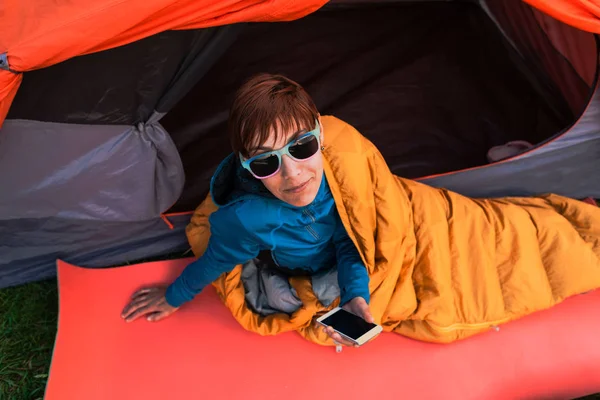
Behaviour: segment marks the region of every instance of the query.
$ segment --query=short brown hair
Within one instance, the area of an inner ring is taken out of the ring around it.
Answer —
[[[228,128],[232,148],[235,153],[240,153],[245,157],[249,157],[250,147],[260,146],[266,142],[272,128],[277,134],[281,133],[275,128],[279,126],[285,132],[292,130],[298,131],[304,129],[312,130],[316,127],[315,122],[319,114],[313,101],[306,91],[297,83],[281,75],[260,74],[251,78],[243,84],[237,92],[230,112]]]

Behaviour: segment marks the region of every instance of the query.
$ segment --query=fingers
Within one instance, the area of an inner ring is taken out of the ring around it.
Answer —
[[[136,319],[145,313],[150,311],[154,311],[155,307],[152,303],[151,299],[145,296],[140,296],[131,301],[126,307],[123,311],[121,315],[126,321],[126,322],[130,322]]]
[[[331,337],[334,341],[335,342],[339,343],[345,346],[352,347],[356,347],[356,346],[353,342],[349,341],[346,339],[342,338],[339,334],[335,333],[334,332],[331,336]]]
[[[153,288],[143,288],[137,291],[132,295],[132,299],[134,299],[138,297],[146,295],[154,290]]]
[[[352,313],[361,317],[367,322],[371,323],[375,323],[374,317],[372,315],[370,311],[370,307],[364,298],[360,297],[356,297],[341,308],[343,308]]]
[[[363,319],[367,322],[371,323],[375,323],[374,317],[371,314],[369,306],[365,303],[364,307],[361,310],[361,315]]]
[[[149,312],[153,311],[151,307],[147,306],[140,306],[140,307],[134,310],[129,314],[124,317],[126,322],[131,322],[145,314]]]
[[[146,298],[137,298],[133,300],[123,309],[121,316],[125,318],[130,314],[138,309],[138,308],[146,306],[149,304],[149,300]]]
[[[147,321],[154,322],[154,321],[158,321],[164,317],[162,317],[160,316],[164,313],[158,312],[155,312],[151,313],[146,316]]]
[[[353,342],[348,340],[344,338],[332,328],[330,327],[326,327],[328,328],[324,328],[324,331],[336,342],[341,344],[345,346],[353,347],[357,347]]]
[[[177,308],[172,307],[166,302],[165,295],[165,289],[160,287],[153,287],[141,289],[134,293],[130,302],[122,311],[121,316],[126,322],[130,322],[144,315],[148,321],[158,321],[173,313]]]
[[[172,314],[172,312],[162,311],[156,311],[158,312],[154,312],[147,316],[147,320],[151,322],[157,322],[162,320]]]
[[[124,318],[135,309],[142,305],[147,304],[151,302],[153,296],[151,294],[156,291],[156,288],[142,288],[134,293],[131,297],[131,300],[127,306],[123,310],[121,316]]]

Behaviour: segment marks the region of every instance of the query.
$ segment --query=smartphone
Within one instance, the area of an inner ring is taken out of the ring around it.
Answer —
[[[322,325],[327,327],[331,327],[343,337],[351,341],[355,344],[359,346],[367,342],[382,332],[382,327],[373,323],[369,323],[360,317],[341,308],[337,307],[317,319],[317,322]]]

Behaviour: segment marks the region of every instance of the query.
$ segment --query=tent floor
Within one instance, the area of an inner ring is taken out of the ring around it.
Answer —
[[[295,22],[250,25],[193,89],[162,121],[180,150],[186,172],[187,182],[183,195],[173,211],[186,211],[195,208],[207,192],[210,175],[218,163],[230,150],[225,130],[228,109],[234,92],[247,77],[260,72],[282,73],[302,84],[313,97],[322,114],[334,115],[352,124],[378,146],[394,173],[413,178],[486,164],[486,153],[492,147],[513,140],[524,140],[538,144],[571,123],[553,115],[547,99],[543,99],[524,76],[512,49],[484,11],[474,5],[442,2],[425,4],[400,4],[354,7],[329,7]]]

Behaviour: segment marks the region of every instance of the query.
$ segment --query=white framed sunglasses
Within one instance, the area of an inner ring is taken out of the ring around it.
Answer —
[[[281,159],[283,155],[287,155],[296,161],[300,162],[309,160],[317,154],[320,147],[320,138],[321,128],[317,119],[315,129],[304,134],[280,149],[266,152],[250,158],[246,159],[240,154],[240,159],[242,166],[252,174],[256,179],[266,179],[278,173],[281,168],[282,161]]]

